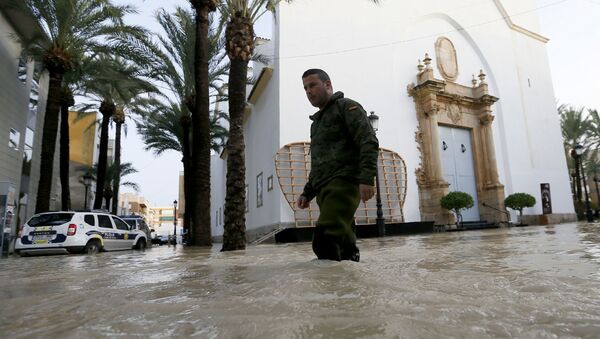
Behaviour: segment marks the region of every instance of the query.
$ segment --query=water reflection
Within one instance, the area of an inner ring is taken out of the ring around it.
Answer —
[[[0,261],[0,331],[3,337],[113,336],[230,338],[309,337],[473,337],[491,336],[544,337],[564,336],[593,337],[600,333],[600,224],[566,224],[554,226],[543,226],[359,240],[362,263],[315,261],[309,244],[262,245],[249,248],[245,251],[221,253],[219,245],[211,249],[203,249],[161,246],[142,253],[134,251],[105,253],[95,256],[59,256],[28,258],[10,258]]]

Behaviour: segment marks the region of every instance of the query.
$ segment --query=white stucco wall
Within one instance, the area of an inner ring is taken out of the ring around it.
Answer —
[[[316,111],[308,102],[302,90],[301,73],[308,68],[323,68],[330,74],[335,90],[342,90],[346,95],[360,102],[367,111],[374,110],[380,117],[379,137],[381,146],[397,151],[406,161],[408,173],[408,187],[405,215],[407,221],[419,221],[417,188],[414,172],[419,165],[419,156],[414,139],[417,124],[414,103],[407,93],[406,86],[415,81],[417,60],[429,53],[435,66],[435,42],[438,37],[445,36],[452,40],[457,50],[459,67],[458,83],[470,85],[471,77],[482,69],[487,75],[491,94],[501,99],[493,107],[496,118],[493,129],[500,179],[505,185],[506,193],[527,192],[539,199],[540,183],[551,182],[554,213],[572,213],[566,165],[562,152],[561,141],[550,74],[544,43],[510,29],[493,1],[477,4],[476,12],[470,1],[429,1],[427,7],[417,3],[389,2],[376,6],[362,0],[333,0],[327,1],[307,0],[290,4],[282,4],[279,9],[278,50],[279,91],[281,118],[281,144],[308,139],[310,122],[308,116]],[[537,24],[532,16],[520,21],[535,28]],[[525,213],[541,213],[540,204]],[[352,31],[347,30],[352,22]]]
[[[407,93],[407,85],[416,82],[417,64],[427,52],[432,59],[435,76],[442,80],[436,66],[435,41],[442,36],[449,38],[456,47],[459,71],[457,82],[470,87],[473,74],[477,75],[480,69],[486,73],[490,94],[500,98],[493,106],[494,121],[493,130],[498,170],[506,195],[517,192],[526,192],[536,197],[538,204],[524,213],[541,214],[540,183],[551,183],[553,213],[574,213],[549,65],[547,60],[545,43],[510,27],[495,1],[433,0],[426,4],[384,0],[379,6],[363,0],[305,0],[280,4],[273,30],[274,73],[266,89],[254,107],[246,126],[247,181],[249,185],[250,212],[246,215],[248,229],[293,221],[293,213],[280,191],[275,179],[273,193],[266,190],[267,176],[274,173],[273,156],[278,148],[288,143],[309,140],[310,115],[317,111],[306,99],[302,86],[301,74],[308,68],[323,68],[331,76],[334,89],[361,103],[366,111],[375,111],[380,118],[378,136],[381,146],[398,152],[407,163],[408,187],[404,211],[406,221],[420,221],[418,191],[414,170],[420,166],[420,157],[415,140],[417,121],[414,101]],[[500,0],[501,4],[511,17],[513,23],[538,34],[539,25],[535,12],[526,12],[535,7],[535,1]],[[256,175],[263,171],[263,207],[256,210]]]
[[[211,236],[223,236],[223,231],[224,217],[223,213],[225,201],[226,185],[225,186],[226,170],[226,162],[220,158],[219,154],[215,154],[211,156],[211,232]]]
[[[277,182],[275,169],[274,156],[279,148],[279,133],[280,113],[278,109],[278,71],[273,65],[274,45],[272,41],[266,42],[262,43],[256,46],[255,52],[271,58],[268,65],[255,62],[253,68],[255,77],[259,76],[263,67],[269,66],[275,70],[264,91],[251,106],[251,113],[244,126],[246,146],[246,182],[248,186],[249,211],[246,215],[246,224],[249,231],[261,226],[265,226],[279,224],[280,218],[280,211],[278,207],[282,196]],[[262,173],[262,206],[257,206],[257,176]],[[269,191],[267,185],[269,176],[273,176],[273,190]],[[249,89],[247,95],[251,94]]]

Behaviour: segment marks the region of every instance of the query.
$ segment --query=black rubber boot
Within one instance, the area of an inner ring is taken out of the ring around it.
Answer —
[[[349,260],[357,262],[361,261],[360,260],[360,252],[356,245],[352,244],[353,245],[346,246],[342,252],[341,255],[341,260]]]
[[[314,232],[312,246],[314,252],[317,256],[318,259],[322,259],[340,261],[342,260],[341,252],[340,247],[335,238],[327,235],[323,234],[324,229],[320,227],[316,227]]]

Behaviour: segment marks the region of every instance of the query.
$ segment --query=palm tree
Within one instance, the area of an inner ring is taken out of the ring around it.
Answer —
[[[166,33],[165,37],[160,38],[161,47],[165,52],[161,61],[162,66],[159,71],[158,79],[167,85],[177,97],[175,101],[164,104],[160,103],[164,108],[155,107],[151,110],[164,113],[168,120],[158,114],[149,115],[150,119],[144,122],[142,129],[148,131],[146,140],[149,147],[161,152],[167,149],[172,149],[182,152],[184,171],[184,193],[185,197],[184,228],[190,231],[191,239],[199,245],[205,245],[210,243],[210,224],[207,229],[199,229],[203,224],[195,222],[194,227],[190,227],[190,218],[193,214],[194,196],[190,181],[193,177],[192,170],[192,151],[190,145],[191,134],[198,135],[190,131],[194,119],[199,121],[200,117],[196,109],[197,99],[195,94],[196,30],[193,13],[178,7],[172,14],[162,10],[157,13],[156,18]],[[208,85],[212,94],[216,93],[223,76],[227,75],[229,67],[224,60],[223,46],[224,40],[215,29],[209,29],[207,38],[208,50]],[[209,135],[219,132],[220,125],[215,122],[224,115],[212,113],[209,117]],[[164,146],[154,142],[153,134],[159,134],[161,127],[168,131]],[[207,27],[213,27],[212,20],[213,16],[209,14]],[[178,120],[180,126],[175,126]],[[203,166],[211,164],[200,164]]]
[[[19,10],[35,19],[44,32],[25,41],[20,41],[24,47],[24,52],[35,60],[40,60],[49,74],[49,86],[42,138],[41,167],[36,203],[36,213],[49,210],[53,166],[56,136],[58,128],[62,84],[64,75],[73,70],[85,55],[96,51],[105,50],[109,51],[113,48],[117,48],[130,40],[132,29],[123,25],[122,17],[126,14],[135,12],[132,7],[113,5],[110,0],[9,0],[8,5]]]
[[[187,204],[191,209],[191,216],[194,229],[192,243],[201,246],[208,246],[212,245],[210,222],[210,139],[209,130],[210,126],[209,111],[209,62],[210,58],[209,49],[209,13],[215,12],[221,0],[189,0],[195,11],[196,31],[195,40],[194,75],[194,89],[195,97],[192,114],[192,132],[194,136],[191,143],[192,148],[191,175],[190,189],[193,195],[191,201]]]
[[[179,152],[184,153],[185,135],[185,124],[180,123],[180,118],[187,116],[182,113],[182,108],[176,104],[172,103],[171,106],[164,106],[158,111],[149,114],[140,120],[137,125],[138,131],[142,136],[146,145],[145,150],[153,150],[157,156],[168,150],[173,150]],[[221,119],[227,119],[226,114],[212,112],[210,120],[211,124],[210,135],[211,133],[211,150],[218,152],[223,148],[225,140],[227,136],[227,130],[222,126]]]
[[[120,163],[118,167],[116,163],[112,163],[107,169],[106,174],[106,180],[102,195],[105,200],[106,209],[108,209],[111,204],[111,200],[114,199],[113,194],[113,182],[122,178],[128,175],[133,174],[138,172],[130,162]],[[93,167],[83,166],[79,168],[80,172],[90,175],[95,181],[98,173],[98,163],[95,163]],[[140,189],[137,183],[129,181],[120,182],[120,186],[126,186],[132,188],[136,193]]]
[[[587,134],[588,134],[590,141],[589,139],[590,148],[591,148],[596,150],[600,148],[600,115],[596,109],[587,109],[587,115],[589,123]]]
[[[100,142],[96,188],[96,196],[93,207],[97,209],[101,208],[105,187],[108,146],[108,130],[111,118],[115,117],[118,129],[115,142],[115,162],[120,162],[120,142],[121,126],[124,121],[124,115],[118,109],[118,105],[129,105],[140,95],[157,92],[156,87],[146,80],[148,73],[139,67],[120,58],[115,58],[100,54],[90,61],[88,75],[84,81],[85,94],[92,100],[100,103],[99,110],[102,115]],[[118,195],[118,186],[114,193]],[[91,106],[86,104],[86,108]]]
[[[61,89],[60,108],[60,152],[59,156],[60,170],[61,194],[61,209],[66,211],[71,209],[69,182],[70,138],[69,135],[69,108],[75,104],[73,93],[67,84],[63,84]]]
[[[106,210],[111,206],[111,199],[113,204],[115,200],[114,196],[115,192],[115,188],[114,182],[120,182],[118,187],[117,188],[117,195],[119,186],[126,186],[131,188],[135,190],[136,192],[139,191],[139,184],[129,181],[121,182],[120,181],[121,178],[130,174],[139,172],[133,167],[131,163],[122,163],[117,166],[117,162],[113,162],[107,169],[107,181],[105,187],[106,188],[104,194]],[[117,208],[110,213],[117,214]]]
[[[581,177],[580,169],[573,160],[572,162],[574,149],[577,144],[582,144],[586,147],[586,136],[591,127],[589,118],[585,115],[584,108],[577,108],[563,104],[558,107],[558,112],[560,116],[560,120],[564,146],[570,168],[574,169],[576,179]],[[576,199],[579,203],[582,198],[582,189],[580,180],[576,180],[576,184],[575,188],[576,192]]]
[[[586,177],[588,182],[595,182],[596,198],[596,207],[600,206],[600,190],[598,186],[598,182],[600,181],[600,160],[598,156],[597,150],[593,150],[585,162],[585,167]]]

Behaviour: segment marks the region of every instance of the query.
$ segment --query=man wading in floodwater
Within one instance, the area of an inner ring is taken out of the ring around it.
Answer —
[[[320,109],[309,118],[314,121],[311,126],[311,171],[303,192],[296,202],[296,206],[301,209],[307,208],[311,200],[316,196],[320,212],[313,237],[312,249],[319,259],[359,261],[360,255],[356,243],[356,237],[352,229],[355,212],[361,200],[365,202],[375,194],[374,179],[377,168],[378,141],[363,108],[355,101],[345,98],[342,92],[333,93],[332,83],[327,73],[319,69],[309,69],[302,76],[304,89],[311,104]]]

